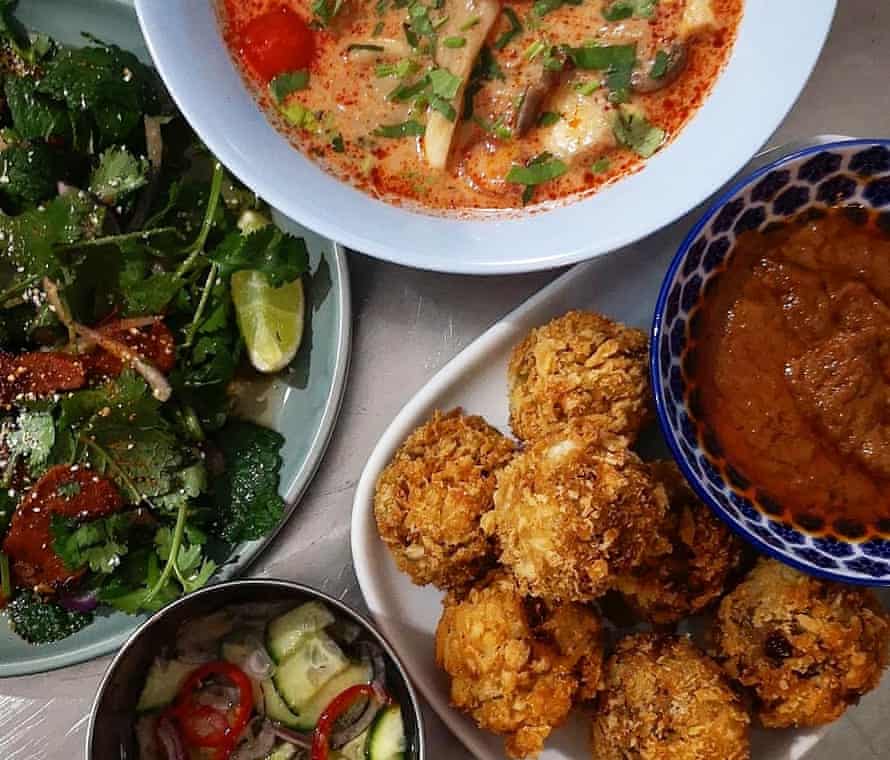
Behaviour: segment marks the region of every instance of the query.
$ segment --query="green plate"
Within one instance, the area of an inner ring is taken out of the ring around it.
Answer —
[[[339,412],[349,361],[351,319],[348,275],[344,249],[276,214],[276,222],[285,230],[304,237],[309,248],[312,276],[308,282],[307,328],[303,343],[289,373],[274,383],[245,388],[243,412],[283,433],[287,439],[283,452],[282,493],[289,506],[281,525],[290,517],[321,461]],[[106,0],[24,0],[18,15],[30,27],[47,33],[63,43],[82,44],[81,31],[87,31],[106,42],[117,44],[150,61],[131,4]],[[81,662],[115,651],[146,617],[102,612],[93,624],[65,640],[37,647],[21,641],[0,619],[0,677],[32,674]],[[239,545],[213,580],[227,580],[241,574],[274,537],[275,532],[261,540]]]

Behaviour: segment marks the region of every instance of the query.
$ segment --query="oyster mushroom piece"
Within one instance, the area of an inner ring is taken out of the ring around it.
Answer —
[[[562,114],[562,118],[550,127],[542,128],[541,133],[544,150],[567,162],[574,161],[594,153],[602,153],[617,145],[612,127],[613,117],[613,110],[604,91],[597,91],[590,95],[585,95],[575,90],[570,83],[565,83],[558,88],[549,102],[547,109]]]
[[[460,30],[469,19],[476,17],[480,20],[468,30],[461,32],[467,43],[461,48],[439,47],[437,51],[437,65],[447,70],[461,81],[454,102],[460,104],[473,67],[484,42],[500,13],[500,4],[495,0],[446,0],[441,12],[449,19],[447,26],[449,30]],[[424,137],[424,153],[427,162],[431,168],[442,169],[446,166],[456,126],[457,120],[452,121],[437,111],[430,110]],[[440,36],[447,36],[441,30]]]
[[[687,46],[685,42],[674,42],[666,52],[668,57],[667,64],[661,75],[657,78],[652,76],[652,71],[657,59],[648,60],[643,62],[644,68],[639,67],[633,72],[631,80],[631,87],[635,92],[643,94],[653,93],[666,87],[673,83],[684,69],[687,62]]]
[[[560,72],[549,69],[542,68],[541,76],[535,83],[528,86],[523,92],[521,105],[516,118],[516,132],[519,137],[524,136],[536,123],[543,104],[548,95],[557,87],[560,81]]]

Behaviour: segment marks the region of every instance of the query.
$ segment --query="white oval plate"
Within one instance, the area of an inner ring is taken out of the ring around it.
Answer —
[[[504,760],[503,740],[478,729],[470,720],[449,705],[449,680],[435,665],[435,631],[441,612],[442,593],[432,587],[417,587],[397,569],[386,547],[378,536],[373,511],[374,486],[379,475],[403,440],[435,410],[462,406],[469,413],[479,414],[509,435],[506,377],[508,358],[513,346],[531,329],[573,308],[594,309],[649,331],[652,313],[665,269],[691,224],[692,214],[657,235],[618,254],[575,266],[495,325],[450,362],[410,400],[387,429],[370,456],[357,488],[353,508],[351,538],[355,571],[371,615],[403,661],[415,684],[458,738],[479,760]],[[799,760],[824,734],[825,728],[813,730],[752,731],[752,756],[758,760]],[[589,757],[588,725],[581,710],[575,710],[567,725],[553,733],[538,760],[576,760]],[[759,157],[761,164],[803,144],[781,147]],[[810,142],[828,142],[835,138],[826,135]],[[890,688],[890,675],[884,686]]]
[[[648,162],[644,169],[585,200],[540,213],[504,218],[458,220],[409,211],[378,201],[329,175],[304,156],[268,123],[235,67],[220,35],[214,0],[137,0],[136,4],[145,37],[157,67],[179,107],[206,144],[235,175],[282,212],[319,233],[365,253],[402,264],[432,270],[479,274],[507,273],[551,268],[593,257],[639,240],[689,212],[738,171],[773,133],[796,100],[812,70],[827,35],[837,0],[748,0],[731,60],[705,103],[678,137]]]

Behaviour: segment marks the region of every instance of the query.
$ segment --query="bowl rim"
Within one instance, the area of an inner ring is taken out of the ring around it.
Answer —
[[[220,115],[218,101],[210,106],[192,92],[192,82],[201,80],[193,65],[182,62],[185,46],[181,30],[170,40],[170,13],[152,0],[134,0],[151,56],[174,101],[197,133],[229,170],[271,203],[306,226],[349,247],[379,259],[424,270],[459,274],[498,275],[547,270],[615,252],[657,231],[697,207],[741,169],[788,115],[814,70],[832,26],[838,0],[818,0],[802,34],[795,37],[790,64],[777,80],[773,71],[768,98],[753,94],[745,114],[757,113],[746,129],[737,129],[711,146],[710,136],[720,123],[726,127],[724,110],[731,103],[748,102],[736,92],[738,81],[761,81],[771,71],[750,68],[753,62],[767,60],[760,47],[788,51],[788,36],[778,31],[757,42],[760,24],[778,28],[764,0],[746,0],[738,34],[727,62],[699,108],[669,144],[635,171],[591,196],[557,203],[534,211],[466,217],[443,215],[381,201],[329,173],[287,143],[287,139],[270,124],[249,91],[250,109],[240,103]],[[287,184],[249,156],[258,154],[257,143],[273,158],[287,144],[287,153],[299,155]],[[701,156],[700,177],[680,193],[664,191],[685,168],[688,157]],[[623,218],[614,209],[637,209],[642,206],[648,210],[634,225],[609,220]],[[252,116],[249,130],[230,129],[225,115],[243,117]],[[294,181],[307,182],[313,201],[294,197]],[[224,45],[227,76],[238,72]],[[713,148],[710,159],[700,148],[702,138]],[[252,121],[258,116],[265,126],[259,128]],[[215,42],[211,63],[217,66]],[[319,208],[322,197],[331,210]],[[218,0],[202,0],[215,6]]]
[[[152,625],[173,611],[203,596],[217,594],[223,594],[232,588],[266,587],[292,592],[315,598],[335,608],[338,613],[346,615],[363,627],[366,633],[370,634],[381,647],[397,671],[405,686],[417,728],[417,760],[425,760],[425,735],[423,715],[416,691],[407,670],[395,651],[383,635],[369,619],[341,600],[327,593],[302,583],[277,578],[245,578],[209,585],[180,598],[153,614],[132,633],[105,669],[90,707],[89,722],[85,740],[85,760],[92,760],[92,748],[96,721],[99,705],[107,689],[112,674],[126,657],[138,638],[145,634]]]
[[[890,587],[890,575],[883,578],[867,578],[846,575],[843,571],[832,570],[808,564],[772,546],[747,530],[724,509],[701,484],[699,479],[688,464],[686,456],[679,446],[667,413],[667,405],[662,386],[660,369],[661,361],[658,347],[668,295],[678,270],[685,260],[689,250],[701,232],[731,199],[762,177],[781,167],[798,162],[811,155],[834,150],[846,150],[857,147],[878,146],[890,149],[890,138],[854,138],[805,147],[784,155],[733,182],[705,210],[684,238],[670,262],[661,284],[653,315],[650,333],[649,360],[649,378],[653,393],[659,427],[667,444],[684,477],[699,498],[737,535],[763,554],[791,566],[800,571],[824,580],[837,581],[853,585],[876,587]],[[848,539],[837,539],[842,543],[859,543]]]

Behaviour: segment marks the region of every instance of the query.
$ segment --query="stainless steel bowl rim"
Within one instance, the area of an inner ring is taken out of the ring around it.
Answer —
[[[422,713],[416,692],[407,671],[392,647],[367,618],[340,600],[315,588],[296,582],[274,579],[240,579],[207,586],[178,599],[154,614],[136,629],[113,658],[103,675],[91,706],[89,723],[86,737],[85,758],[91,760],[94,729],[99,705],[113,673],[120,663],[127,658],[131,646],[155,623],[175,610],[189,605],[199,598],[224,593],[230,588],[259,587],[272,587],[317,598],[358,623],[381,646],[402,679],[411,703],[411,707],[417,727],[417,760],[425,760],[425,739]]]

